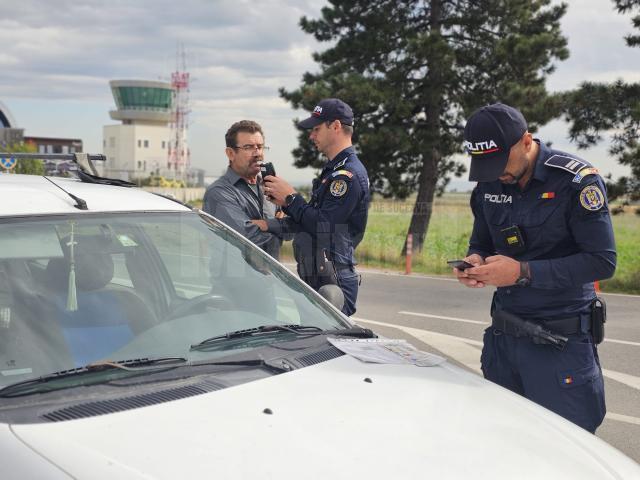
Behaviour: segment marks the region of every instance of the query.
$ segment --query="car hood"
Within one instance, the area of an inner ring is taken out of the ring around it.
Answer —
[[[369,364],[344,356],[320,364],[198,396],[118,413],[58,423],[11,425],[13,435],[42,457],[72,477],[98,479],[125,478],[217,478],[234,479],[257,478],[296,479],[359,478],[502,478],[562,478],[599,479],[640,478],[640,466],[598,438],[525,399],[447,363],[434,367]],[[13,451],[5,446],[9,432],[0,433],[0,451]],[[10,458],[3,465],[12,465]]]

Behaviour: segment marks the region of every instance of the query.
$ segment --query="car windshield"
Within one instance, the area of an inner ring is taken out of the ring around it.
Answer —
[[[197,360],[221,357],[230,353],[225,347],[190,351],[191,345],[224,333],[268,325],[306,325],[325,330],[340,329],[350,326],[342,317],[261,250],[206,216],[192,212],[168,212],[164,213],[113,213],[4,219],[0,226],[0,386],[97,362],[174,356]],[[254,338],[233,342],[233,353],[261,345]],[[282,334],[265,335],[262,342],[275,342],[293,333],[282,329]]]

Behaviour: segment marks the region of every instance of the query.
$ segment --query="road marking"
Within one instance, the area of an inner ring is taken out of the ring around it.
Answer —
[[[426,330],[370,320],[361,318],[353,318],[353,320],[382,326],[399,329],[413,336],[469,368],[477,373],[481,372],[479,359],[481,354],[476,347],[482,348],[482,342],[476,340],[433,332]],[[640,390],[640,377],[607,369],[603,369],[603,375],[608,378],[628,386],[636,390]]]
[[[640,342],[626,341],[625,340],[609,339],[605,338],[604,341],[605,342],[616,343],[620,344],[636,346],[640,346]]]
[[[409,275],[401,273],[391,272],[369,269],[359,269],[363,273],[381,275],[406,278],[421,279],[437,280],[442,281],[454,282],[458,283],[457,278],[445,277],[441,277],[431,276],[419,274],[413,274]]]
[[[438,315],[415,312],[403,311],[398,311],[399,314],[430,318],[440,319],[461,322],[473,324],[483,325],[487,325],[490,323],[480,321],[455,317],[442,316]],[[626,345],[636,346],[640,346],[640,342],[626,341],[627,340],[609,339],[605,338],[604,342],[614,343]]]
[[[445,355],[457,361],[476,373],[481,375],[481,370],[479,361],[482,342],[471,339],[433,332],[426,330],[381,322],[361,318],[351,317],[355,321],[397,329],[401,330],[436,349]],[[640,377],[610,370],[603,369],[603,375],[637,390],[640,390]],[[607,411],[606,418],[612,420],[635,425],[640,425],[640,418]]]
[[[632,375],[606,369],[603,369],[603,374],[607,377],[613,380],[617,381],[637,390],[640,390],[640,377],[634,376]]]
[[[465,319],[454,317],[443,316],[421,313],[405,311],[400,311],[399,314],[408,315],[431,318],[447,320],[468,323],[482,325],[488,325],[488,322],[484,322],[480,321]]]
[[[482,342],[476,340],[444,334],[416,328],[359,318],[352,318],[353,320],[401,330],[413,336],[473,370],[479,373],[481,372],[479,360],[480,354],[477,347],[482,347]],[[607,369],[603,369],[603,375],[610,379],[626,385],[640,391],[640,377]]]
[[[450,282],[458,282],[457,278],[448,277],[442,276],[432,276],[412,273],[411,275],[408,275],[401,273],[384,271],[380,270],[364,268],[360,268],[359,270],[361,274],[362,273],[382,275],[400,277],[407,278],[424,279],[445,281]],[[632,298],[636,299],[640,299],[640,295],[616,293],[600,292],[597,295],[614,296]]]
[[[449,277],[430,276],[421,274],[415,274],[407,275],[402,273],[379,270],[370,268],[358,267],[358,272],[361,273],[390,276],[397,277],[419,279],[426,279],[443,281],[454,282],[458,282],[457,278]],[[296,270],[296,263],[286,262],[280,262],[285,266],[290,269]]]
[[[606,419],[618,421],[631,424],[640,425],[640,418],[611,412],[607,412],[605,417]]]
[[[364,273],[368,274],[381,275],[396,277],[419,279],[424,279],[451,282],[458,282],[457,278],[441,276],[432,276],[421,274],[416,274],[414,273],[409,275],[397,272],[392,272],[367,268],[363,267],[358,268],[359,273]],[[615,293],[599,292],[599,295],[624,297],[636,299],[640,299],[640,295]],[[285,267],[295,269],[296,265],[295,263],[287,262],[281,262]]]
[[[637,299],[640,298],[640,295],[628,294],[616,293],[598,292],[598,295],[614,296],[621,297],[633,298]]]

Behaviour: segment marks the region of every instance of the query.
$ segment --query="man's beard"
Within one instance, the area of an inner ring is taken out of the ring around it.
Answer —
[[[516,175],[508,174],[511,179],[512,180],[502,180],[501,183],[509,185],[514,185],[518,183],[524,176],[527,172],[527,167],[525,167],[520,173]]]

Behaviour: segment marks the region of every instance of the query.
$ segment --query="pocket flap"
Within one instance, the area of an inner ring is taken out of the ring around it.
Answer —
[[[560,202],[556,202],[552,203],[546,203],[538,204],[527,213],[523,218],[520,224],[525,227],[536,227],[545,223],[554,212],[558,209]]]
[[[594,362],[593,364],[582,368],[558,372],[557,376],[561,386],[564,388],[573,388],[591,382],[599,376],[599,372],[597,364]]]

